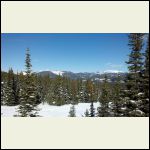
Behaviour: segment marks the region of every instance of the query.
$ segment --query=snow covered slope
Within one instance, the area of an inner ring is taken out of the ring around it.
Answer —
[[[38,114],[39,115],[43,117],[68,117],[71,105],[71,104],[60,106],[54,106],[46,104],[41,104],[39,105],[38,106],[38,107],[40,110]],[[17,107],[19,106],[1,106],[1,116],[4,117],[13,117],[13,115],[17,115]],[[82,117],[83,114],[84,116],[85,111],[90,108],[90,103],[80,103],[77,105],[75,105],[76,112],[76,116],[78,117]],[[95,103],[94,104],[95,112],[97,112],[96,109],[99,105],[99,102]]]

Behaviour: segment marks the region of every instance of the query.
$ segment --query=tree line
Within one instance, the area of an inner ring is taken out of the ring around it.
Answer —
[[[5,105],[12,106],[19,105],[18,110],[19,116],[25,117],[28,116],[38,116],[38,111],[37,106],[41,103],[47,103],[51,105],[56,105],[60,106],[66,104],[72,104],[69,114],[70,117],[75,117],[75,104],[82,102],[91,102],[90,109],[85,110],[84,117],[105,117],[114,116],[118,117],[122,116],[141,117],[149,116],[149,36],[147,40],[146,45],[144,45],[144,40],[145,34],[139,33],[132,33],[128,35],[129,42],[128,44],[131,50],[127,61],[128,67],[129,72],[125,79],[125,83],[122,83],[119,74],[117,80],[113,83],[109,83],[106,75],[103,83],[91,81],[90,79],[86,80],[79,79],[73,80],[67,77],[60,76],[60,75],[55,78],[51,78],[48,76],[40,76],[33,72],[31,63],[30,52],[28,48],[26,51],[26,57],[25,62],[26,72],[14,73],[11,67],[8,72],[1,71],[1,105]],[[100,104],[98,108],[94,108],[94,102],[99,102]]]

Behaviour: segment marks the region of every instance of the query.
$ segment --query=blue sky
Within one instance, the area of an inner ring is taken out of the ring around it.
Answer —
[[[16,71],[20,71],[25,69],[25,52],[28,47],[30,50],[33,68],[32,67],[33,71],[50,70],[55,70],[79,72],[102,72],[108,70],[114,70],[127,71],[127,66],[125,63],[126,60],[128,60],[128,55],[130,52],[128,45],[128,39],[127,34],[104,34],[94,33],[90,34],[86,33],[87,34],[81,33],[73,33],[47,34],[33,33],[28,34],[26,33],[22,34],[20,33],[16,34],[12,33],[13,34],[1,34],[1,44],[2,42],[1,51],[1,66],[2,70],[7,71],[10,66]]]

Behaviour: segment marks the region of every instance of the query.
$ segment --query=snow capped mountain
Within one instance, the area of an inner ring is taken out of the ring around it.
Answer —
[[[61,75],[62,76],[64,72],[63,71],[53,70],[55,71],[50,71],[53,73],[57,75]]]
[[[124,73],[122,71],[116,70],[108,70],[104,71],[104,73]]]
[[[121,71],[115,70],[108,70],[102,73],[98,72],[94,73],[86,72],[75,73],[70,71],[63,71],[55,70],[53,71],[43,71],[36,73],[39,75],[43,76],[47,75],[51,77],[52,78],[54,78],[59,75],[61,76],[68,77],[71,79],[80,79],[84,80],[91,79],[93,81],[103,82],[105,75],[107,75],[107,76],[110,81],[110,82],[114,82],[117,79],[118,75],[119,74],[121,78],[121,80],[124,80],[125,76],[126,78],[127,73]]]

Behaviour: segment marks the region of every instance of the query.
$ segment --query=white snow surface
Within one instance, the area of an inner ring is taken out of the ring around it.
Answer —
[[[44,117],[68,117],[70,109],[70,107],[73,105],[69,104],[60,106],[55,106],[47,104],[48,103],[42,104],[42,103],[38,105],[38,109],[40,109],[38,113],[39,116]],[[18,115],[18,114],[17,110],[18,106],[1,106],[1,116],[4,117],[13,117],[14,115]],[[89,111],[90,107],[90,103],[80,103],[76,105],[75,106],[76,116],[79,117],[85,116],[84,115],[84,114],[87,108]],[[94,104],[95,112],[97,112],[97,107],[101,106],[100,105],[99,102],[95,102]]]

